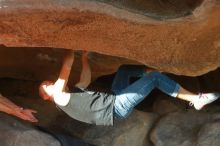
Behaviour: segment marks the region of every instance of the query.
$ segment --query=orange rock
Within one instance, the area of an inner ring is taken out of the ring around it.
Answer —
[[[76,50],[86,50],[102,54],[121,57],[141,63],[157,69],[163,71],[181,75],[197,76],[208,72],[215,69],[220,66],[220,50],[218,46],[220,35],[220,5],[213,0],[204,0],[197,8],[193,10],[192,15],[185,17],[164,21],[155,20],[140,14],[136,14],[104,3],[100,3],[93,1],[68,0],[64,1],[40,0],[14,0],[13,2],[9,1],[1,2],[0,17],[0,43],[8,46],[18,47],[49,47],[53,52],[55,48],[62,48]],[[109,62],[103,62],[102,65],[105,65]],[[118,64],[123,63],[120,59]],[[98,69],[106,68],[102,66]]]

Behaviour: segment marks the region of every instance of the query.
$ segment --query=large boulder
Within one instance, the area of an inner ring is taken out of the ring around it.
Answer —
[[[175,113],[171,113],[166,116],[165,116],[159,120],[159,121],[155,126],[151,134],[151,139],[154,145],[157,146],[191,146],[195,145],[202,146],[215,146],[219,145],[219,137],[220,131],[218,127],[219,127],[220,121],[220,114],[218,113],[208,113],[200,112],[202,113],[194,112],[177,112]]]
[[[134,110],[132,114],[127,118],[129,119],[121,120],[115,120],[114,125],[115,126],[110,127],[98,126],[88,129],[85,134],[83,138],[92,143],[97,144],[95,145],[110,146],[151,146],[151,144],[149,140],[149,133],[154,123],[158,116],[156,114],[150,113],[146,113]]]
[[[214,121],[210,123],[205,124],[200,130],[198,134],[197,145],[200,146],[219,146],[220,144],[220,121],[218,120],[219,121]]]
[[[29,126],[18,121],[13,118],[1,113],[0,116],[0,140],[1,146],[61,146],[60,142],[57,140],[52,136],[33,128],[34,127]]]
[[[215,0],[179,1],[172,1],[170,5],[166,7],[166,1],[157,1],[163,3],[156,3],[153,1],[147,1],[150,3],[154,3],[154,7],[141,0],[137,1],[138,5],[133,1],[128,1],[124,5],[122,1],[105,1],[67,0],[28,0],[13,0],[15,1],[6,0],[0,2],[0,44],[16,47],[49,47],[52,51],[55,48],[62,48],[76,50],[86,50],[112,56],[127,58],[160,70],[176,74],[194,76],[203,74],[220,67],[220,23],[219,19],[220,15],[220,5]],[[144,14],[151,14],[161,16],[163,20],[163,15],[168,16],[168,13],[175,13],[175,9],[182,17],[166,21],[155,20]],[[158,5],[163,5],[158,9]],[[143,13],[133,13],[139,11]],[[104,61],[103,66],[107,63]],[[22,48],[16,48],[17,50]]]

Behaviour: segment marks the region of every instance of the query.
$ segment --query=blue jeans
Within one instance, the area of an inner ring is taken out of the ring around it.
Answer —
[[[143,66],[133,65],[122,65],[118,70],[114,79],[112,86],[112,91],[116,94],[116,98],[114,104],[114,116],[118,118],[125,118],[129,116],[135,106],[139,103],[155,88],[157,88],[163,92],[173,97],[176,97],[180,88],[180,85],[166,76],[158,72],[145,73],[145,69]],[[132,77],[139,77],[141,78],[131,84],[130,83],[130,78]]]

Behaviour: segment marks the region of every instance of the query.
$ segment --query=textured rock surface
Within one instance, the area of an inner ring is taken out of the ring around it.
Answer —
[[[220,131],[218,127],[220,123],[220,116],[218,112],[218,114],[191,112],[193,113],[187,112],[188,113],[180,112],[175,112],[177,113],[172,113],[160,119],[160,120],[156,125],[151,134],[151,139],[155,146],[178,146],[176,145],[183,146],[191,146],[195,145],[208,146],[217,146],[219,143],[219,135]]]
[[[149,133],[154,123],[157,118],[157,115],[152,113],[146,113],[138,111],[133,111],[133,112],[129,118],[125,120],[115,120],[114,126],[112,127],[97,126],[92,128],[87,131],[84,137],[84,139],[98,145],[107,146],[150,146],[149,137]]]
[[[0,43],[9,46],[40,47],[63,48],[75,50],[78,49],[93,51],[103,54],[121,57],[130,59],[170,73],[194,76],[203,74],[220,66],[220,23],[219,19],[220,15],[220,5],[214,0],[204,0],[202,4],[197,8],[192,10],[192,15],[166,22],[162,21],[157,21],[142,15],[129,12],[125,10],[117,8],[107,4],[94,1],[64,0],[28,0],[16,0],[12,1],[6,0],[0,2]]]
[[[200,130],[198,134],[197,145],[200,146],[219,146],[220,144],[220,120],[216,121],[215,123],[215,121],[211,123],[209,123],[203,126]]]
[[[1,113],[0,116],[0,140],[0,145],[3,146],[46,146],[61,146],[59,142],[56,139],[49,135],[39,131],[18,121],[14,119],[13,118]]]
[[[56,80],[59,74],[61,66],[63,61],[62,60],[66,51],[62,49],[44,48],[7,48],[2,46],[0,49],[0,64],[0,77],[5,77],[21,79],[32,80],[46,80],[50,79],[52,80]],[[91,53],[89,56],[89,62],[91,66],[92,72],[92,78],[95,79],[100,76],[112,73],[116,71],[118,67],[122,64],[137,64],[137,62],[126,59],[106,55],[102,55],[95,53]],[[76,52],[74,64],[72,68],[72,72],[69,81],[71,85],[73,81],[79,81],[79,75],[81,71],[81,63],[80,52],[78,51]]]

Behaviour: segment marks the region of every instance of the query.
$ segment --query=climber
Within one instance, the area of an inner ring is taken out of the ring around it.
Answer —
[[[123,119],[129,116],[135,106],[139,103],[156,87],[165,93],[173,97],[189,101],[199,111],[203,106],[216,100],[220,95],[219,93],[198,94],[198,95],[192,93],[188,91],[183,88],[177,83],[159,72],[155,71],[148,72],[146,67],[142,66],[126,65],[121,66],[115,76],[112,86],[112,90],[115,94],[113,95],[105,93],[100,92],[96,92],[85,90],[91,81],[91,70],[88,61],[88,52],[84,52],[82,55],[82,70],[79,82],[75,86],[76,88],[74,92],[72,93],[65,92],[65,88],[74,59],[74,53],[67,54],[64,60],[60,75],[58,79],[54,84],[50,81],[45,81],[40,85],[39,89],[39,93],[42,98],[46,100],[54,101],[56,105],[71,117],[80,121],[93,124],[100,125],[113,125],[113,119],[116,118]],[[137,77],[139,76],[142,77],[130,85],[129,81],[130,77]]]
[[[2,95],[0,93],[0,111],[4,112],[8,114],[13,115],[24,120],[26,120],[30,122],[38,122],[37,118],[32,114],[38,112],[32,109],[25,109],[19,106],[18,106],[8,99]]]

